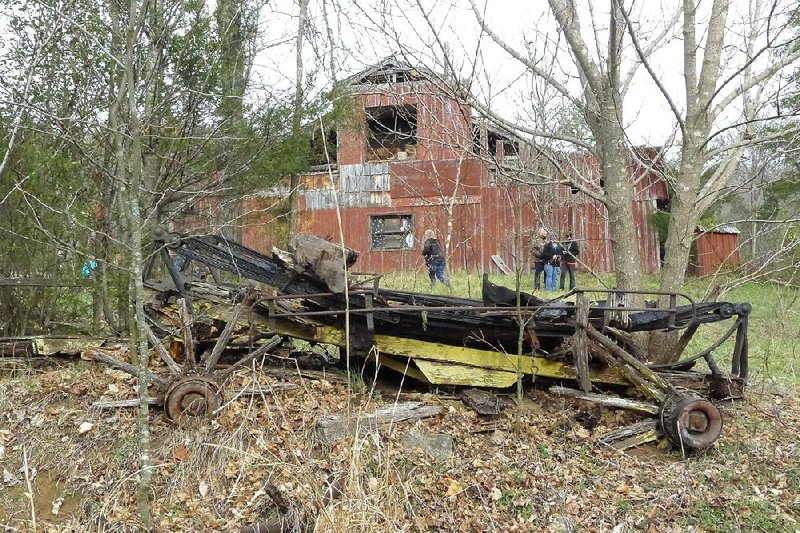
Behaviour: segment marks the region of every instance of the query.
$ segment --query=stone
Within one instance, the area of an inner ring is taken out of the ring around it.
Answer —
[[[440,461],[445,461],[453,455],[453,436],[443,433],[431,433],[416,431],[410,431],[401,437],[401,443],[408,448],[419,448],[433,458]]]

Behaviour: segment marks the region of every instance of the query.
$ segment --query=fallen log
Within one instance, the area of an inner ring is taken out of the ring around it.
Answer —
[[[138,407],[141,401],[137,398],[134,399],[122,400],[97,401],[91,404],[91,408],[96,409],[112,409],[128,407]],[[159,398],[148,398],[146,402],[150,405],[160,406],[163,405],[163,400]]]
[[[425,406],[420,402],[405,402],[378,410],[371,414],[358,416],[336,415],[326,415],[317,420],[315,427],[315,434],[320,441],[325,444],[331,444],[357,433],[361,430],[374,431],[401,421],[431,417],[443,412],[440,406]]]
[[[549,392],[560,395],[587,401],[606,406],[631,410],[651,414],[658,414],[661,408],[657,405],[641,401],[593,393],[585,393],[581,391],[561,386],[554,386],[549,389]]]
[[[617,450],[621,451],[660,439],[664,434],[659,428],[656,420],[651,419],[640,422],[609,432],[598,439],[598,443],[610,446]]]

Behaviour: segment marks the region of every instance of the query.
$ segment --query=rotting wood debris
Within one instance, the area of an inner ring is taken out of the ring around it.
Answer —
[[[740,396],[747,377],[749,303],[695,302],[684,294],[605,290],[574,291],[576,303],[559,300],[545,301],[522,292],[520,309],[516,309],[517,294],[484,278],[482,300],[432,295],[381,288],[379,275],[359,275],[346,270],[356,263],[358,253],[313,236],[297,236],[288,253],[275,250],[271,258],[232,241],[213,236],[195,237],[170,233],[160,227],[154,235],[152,258],[145,270],[145,285],[150,295],[146,307],[151,323],[149,341],[172,375],[150,374],[155,403],[161,400],[170,419],[181,425],[194,424],[214,414],[224,403],[226,381],[233,371],[269,355],[287,338],[350,349],[350,358],[376,364],[433,387],[509,388],[522,376],[552,386],[552,393],[605,405],[633,410],[651,418],[603,437],[602,442],[622,449],[664,437],[683,450],[708,448],[721,434],[722,416],[712,401]],[[675,329],[683,332],[678,347],[684,348],[699,325],[732,319],[732,328],[707,350],[672,365],[645,365],[630,339],[638,332]],[[42,339],[0,339],[0,355],[29,357],[49,354]],[[135,375],[135,369],[119,358],[121,350],[111,350],[94,341],[85,356]],[[712,355],[729,337],[735,337],[731,372],[722,372]],[[669,300],[668,308],[635,307],[631,302],[649,296]],[[692,370],[699,359],[706,360],[711,373]],[[523,354],[516,354],[521,326],[524,330]],[[605,300],[589,301],[588,294],[605,294]],[[49,353],[70,351],[55,344]],[[235,361],[229,365],[219,365],[222,357]]]

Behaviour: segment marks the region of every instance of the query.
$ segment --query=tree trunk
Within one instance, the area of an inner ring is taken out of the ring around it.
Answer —
[[[150,453],[148,375],[149,354],[145,332],[145,318],[143,306],[145,297],[142,276],[142,219],[140,209],[143,165],[142,152],[142,125],[139,118],[136,81],[147,76],[136,76],[137,43],[143,18],[146,12],[146,5],[140,6],[138,0],[130,0],[128,9],[125,35],[124,56],[121,62],[124,66],[124,73],[119,88],[116,109],[122,112],[118,115],[120,119],[127,118],[127,128],[122,128],[123,121],[119,120],[119,129],[114,132],[116,143],[118,181],[122,184],[122,199],[128,226],[128,234],[131,251],[129,269],[130,302],[133,308],[131,313],[129,353],[137,365],[138,379],[139,412],[137,417],[140,473],[137,494],[137,505],[141,521],[147,530],[154,528],[150,508],[150,487],[152,474]]]
[[[588,118],[597,147],[608,217],[609,232],[611,240],[617,288],[624,290],[640,290],[642,276],[638,238],[634,221],[633,208],[634,195],[633,184],[629,178],[627,165],[628,159],[628,149],[622,128],[621,112],[616,104],[622,100],[616,88],[606,86],[599,102],[599,109]]]
[[[695,146],[687,138],[683,144],[683,157],[681,161],[679,183],[673,189],[671,197],[671,207],[664,261],[662,268],[659,291],[680,292],[684,286],[696,224],[702,213],[698,212],[695,200],[699,189],[704,159],[701,153],[702,149]],[[653,332],[650,336],[648,355],[648,360],[658,363],[668,363],[677,361],[682,353],[678,349],[679,333],[674,332]],[[662,297],[659,301],[659,307],[665,307],[669,305],[668,297]]]
[[[304,70],[302,53],[307,16],[307,10],[310,0],[299,0],[298,24],[296,38],[296,74],[294,104],[292,123],[292,135],[295,141],[298,142],[301,129],[302,115]],[[290,177],[290,190],[289,203],[290,207],[289,222],[289,230],[287,238],[288,243],[297,231],[297,199],[299,183],[299,176],[294,172]]]

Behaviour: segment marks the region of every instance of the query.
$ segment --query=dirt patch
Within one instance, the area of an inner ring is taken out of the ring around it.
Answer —
[[[81,498],[67,489],[65,481],[57,477],[49,471],[37,472],[32,482],[34,508],[36,519],[47,522],[52,525],[57,525],[65,522],[74,517],[80,506]],[[13,518],[22,519],[26,514],[30,520],[30,498],[25,480],[21,479],[19,483],[13,486],[0,490],[0,500],[6,502],[6,505],[0,506],[0,522],[9,521]],[[7,502],[13,502],[10,506]]]

